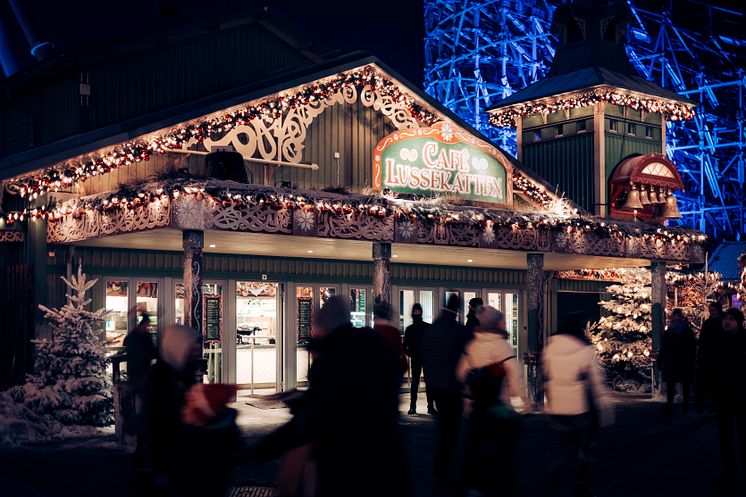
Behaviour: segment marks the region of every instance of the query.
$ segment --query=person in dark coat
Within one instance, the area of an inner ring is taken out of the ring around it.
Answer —
[[[468,304],[468,311],[467,313],[465,327],[468,339],[469,341],[473,338],[479,323],[476,317],[476,311],[478,307],[483,306],[483,299],[479,297],[471,298]]]
[[[683,401],[683,412],[687,414],[690,395],[691,382],[693,382],[696,359],[696,336],[688,324],[681,309],[676,308],[672,311],[670,323],[668,329],[664,332],[660,354],[663,376],[667,386],[667,402],[666,411],[673,414],[673,406],[677,383],[682,385]]]
[[[436,417],[438,428],[434,466],[434,477],[439,484],[447,483],[460,426],[463,410],[461,391],[461,385],[456,376],[456,368],[467,341],[466,329],[457,320],[460,304],[458,296],[452,294],[441,314],[423,336],[422,355],[425,378],[437,412]]]
[[[150,374],[152,361],[156,358],[156,350],[149,332],[150,318],[147,313],[143,313],[140,322],[124,339],[124,344],[127,356],[127,373],[129,396],[129,405],[130,419],[134,424],[137,439],[135,451],[133,456],[135,469],[139,469],[143,462],[143,410],[145,386]]]
[[[706,400],[710,393],[708,386],[712,381],[706,377],[706,371],[712,371],[714,362],[718,361],[715,346],[717,337],[721,331],[722,325],[722,303],[715,301],[709,304],[709,317],[703,323],[699,335],[697,357],[696,406],[698,412],[703,413],[705,409]]]
[[[743,393],[746,388],[746,331],[744,327],[744,314],[739,310],[731,307],[723,315],[722,328],[714,334],[713,345],[716,360],[705,363],[705,375],[710,381],[709,386],[712,395],[719,435],[721,453],[724,465],[724,478],[730,480],[737,475],[737,457],[735,441],[737,430],[741,463],[746,468],[746,399]]]
[[[405,354],[410,358],[411,370],[411,386],[410,390],[411,396],[409,415],[416,415],[417,398],[418,394],[420,379],[422,372],[422,338],[431,325],[423,320],[423,310],[421,304],[415,303],[412,308],[411,315],[413,323],[406,328],[403,341],[403,349]],[[427,404],[427,410],[428,414],[435,414],[432,398],[429,389],[426,388]]]
[[[393,310],[391,306],[388,302],[376,302],[373,309],[374,319],[374,324],[373,331],[382,341],[399,367],[401,376],[405,373],[407,368],[407,362],[406,357],[403,352],[402,341],[400,330],[392,324]]]
[[[293,449],[309,447],[310,458],[315,464],[315,478],[291,486],[295,489],[291,495],[310,494],[316,497],[381,496],[403,497],[409,494],[405,459],[398,433],[398,409],[401,374],[400,365],[381,338],[369,328],[354,328],[349,320],[349,307],[345,300],[337,296],[331,298],[315,315],[312,344],[316,355],[309,372],[309,390],[290,407],[296,416],[290,422],[266,437],[252,451],[254,458],[262,460]]]

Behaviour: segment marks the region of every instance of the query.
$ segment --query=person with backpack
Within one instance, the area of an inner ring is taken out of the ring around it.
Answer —
[[[508,341],[504,314],[491,306],[479,306],[474,312],[478,323],[473,340],[468,343],[457,367],[457,377],[465,386],[465,396],[471,403],[464,457],[463,484],[466,493],[487,496],[510,496],[519,493],[514,461],[519,432],[520,416],[512,407],[511,398],[517,399],[519,405],[527,406],[521,372],[514,350]]]
[[[604,382],[604,377],[596,358],[595,351],[586,338],[582,313],[576,312],[569,315],[563,327],[550,338],[543,352],[542,359],[547,403],[545,407],[554,434],[546,480],[546,495],[569,497],[588,497],[592,495],[589,487],[591,448],[596,428],[613,423],[613,411]]]

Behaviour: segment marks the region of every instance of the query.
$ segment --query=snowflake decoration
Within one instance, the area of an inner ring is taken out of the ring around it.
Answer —
[[[441,129],[441,134],[444,139],[444,140],[449,141],[453,138],[453,128],[448,124],[444,124]]]
[[[311,211],[301,210],[297,216],[297,222],[298,226],[302,231],[307,232],[313,228],[315,223],[313,214]]]
[[[483,238],[486,243],[491,244],[495,241],[496,237],[493,226],[487,226],[484,230],[483,234]]]
[[[403,221],[405,222],[400,223],[398,227],[400,236],[407,239],[412,237],[414,233],[414,226],[412,222],[408,221]]]

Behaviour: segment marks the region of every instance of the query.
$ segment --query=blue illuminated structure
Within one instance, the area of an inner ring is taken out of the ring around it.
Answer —
[[[629,30],[627,51],[633,64],[643,77],[699,103],[695,120],[684,122],[669,122],[666,135],[668,154],[681,171],[687,190],[677,195],[682,218],[678,223],[707,232],[717,238],[739,238],[746,229],[744,170],[746,165],[745,91],[744,58],[735,56],[735,52],[746,47],[746,41],[710,32],[715,20],[725,18],[746,20],[742,13],[705,5],[705,15],[695,30],[674,24],[670,11],[655,12],[641,8],[630,0],[633,17]],[[549,31],[554,4],[540,0],[425,0],[425,83],[426,91],[507,150],[515,153],[515,130],[495,128],[488,123],[486,109],[493,106],[503,98],[543,77],[549,69],[554,53],[554,40]],[[678,2],[676,8],[686,8],[686,2]]]

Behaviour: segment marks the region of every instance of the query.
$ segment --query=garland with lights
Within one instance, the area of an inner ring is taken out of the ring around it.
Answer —
[[[558,271],[555,273],[558,279],[567,279],[593,281],[621,281],[625,268],[605,268],[601,269],[588,269],[568,270]]]
[[[601,237],[622,237],[626,234],[643,240],[691,244],[703,242],[707,236],[680,229],[642,226],[638,224],[616,222],[590,217],[572,217],[566,214],[560,215],[553,212],[517,212],[494,209],[453,206],[437,199],[407,201],[377,196],[345,195],[311,191],[295,191],[263,187],[253,187],[233,182],[210,180],[173,179],[157,183],[139,183],[126,186],[116,191],[81,199],[72,200],[53,206],[44,206],[21,212],[11,213],[5,220],[10,224],[25,218],[58,221],[69,215],[79,219],[87,211],[96,210],[104,212],[116,209],[136,209],[154,202],[178,198],[183,195],[192,195],[197,199],[206,199],[226,207],[265,206],[276,210],[289,209],[316,210],[323,213],[327,212],[337,215],[348,215],[357,212],[381,218],[390,216],[431,224],[461,223],[486,227],[509,227],[515,231],[536,228],[579,233],[595,234]]]
[[[360,69],[336,75],[327,80],[313,83],[293,92],[281,93],[256,104],[235,109],[222,115],[185,125],[158,135],[125,143],[109,151],[76,164],[69,163],[59,168],[48,168],[32,177],[19,179],[13,182],[13,188],[23,197],[34,199],[45,193],[68,188],[90,177],[107,173],[120,167],[147,160],[155,154],[163,154],[169,149],[180,149],[192,139],[200,142],[214,134],[224,133],[239,125],[247,125],[252,119],[276,120],[290,110],[328,99],[350,88],[363,88],[369,85],[383,96],[406,106],[411,116],[428,126],[436,122],[438,116],[422,107],[397,84],[377,72],[373,66],[367,66]]]
[[[741,301],[746,301],[746,252],[741,253],[737,259],[738,265],[740,269],[739,273],[740,275],[740,280],[738,288],[738,296]]]
[[[653,113],[661,113],[669,120],[690,120],[696,115],[692,106],[674,101],[638,96],[632,94],[603,89],[596,89],[561,97],[544,100],[538,100],[496,110],[488,116],[490,123],[498,127],[516,127],[516,119],[539,113],[548,114],[563,110],[567,110],[590,106],[598,102],[606,102],[621,106]]]

